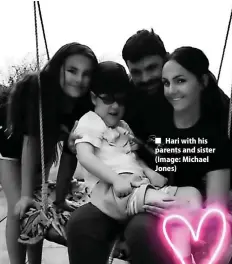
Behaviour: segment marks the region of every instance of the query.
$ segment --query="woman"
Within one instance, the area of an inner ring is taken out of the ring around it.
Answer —
[[[38,75],[27,75],[24,79],[17,83],[10,96],[8,126],[8,134],[1,133],[1,158],[0,162],[1,174],[1,181],[6,196],[8,207],[6,233],[7,246],[11,264],[21,264],[25,263],[25,258],[26,248],[17,242],[20,233],[19,220],[30,206],[34,206],[33,197],[33,191],[37,184],[41,182],[41,178],[35,175],[41,169],[40,159],[39,105]],[[91,84],[91,76],[97,64],[96,56],[90,48],[84,45],[77,43],[71,43],[61,47],[47,64],[40,72],[43,115],[45,162],[48,174],[51,165],[56,158],[56,145],[63,137],[63,127],[67,130],[73,126],[75,120],[91,109],[91,105],[88,92]],[[31,264],[41,263],[41,257],[42,245],[28,247],[28,257]],[[71,155],[63,152],[60,166],[64,166],[64,162],[70,162],[70,156],[72,164],[76,162]],[[4,128],[4,132],[7,123],[3,122]]]
[[[179,135],[178,132],[185,137],[196,137],[201,139],[203,144],[205,139],[210,140],[204,147],[216,148],[215,153],[209,153],[210,162],[206,164],[188,164],[188,167],[180,163],[176,164],[177,168],[177,172],[173,178],[174,183],[179,183],[181,187],[186,184],[196,186],[201,190],[207,201],[206,205],[213,203],[216,201],[225,206],[227,201],[230,179],[229,174],[230,163],[228,160],[229,155],[227,134],[226,132],[228,109],[228,101],[224,99],[219,88],[213,79],[208,69],[209,63],[205,55],[198,49],[189,47],[178,49],[170,56],[163,69],[163,80],[165,87],[165,95],[172,107],[172,118],[163,120],[157,131],[157,124],[150,123],[149,134],[161,136],[163,140],[167,137],[175,139],[174,137]],[[158,230],[157,219],[152,214],[159,216],[167,212],[168,209],[176,205],[176,201],[161,201],[158,199],[152,203],[144,206],[145,210],[151,214],[138,214],[131,218],[128,223],[120,225],[113,219],[104,215],[96,208],[88,204],[77,209],[73,214],[68,224],[68,243],[70,263],[105,263],[110,251],[111,242],[122,227],[125,228],[125,237],[130,249],[132,264],[153,263],[171,263],[171,257],[161,243],[158,237]],[[71,133],[69,143],[72,148],[73,142],[75,136]],[[206,185],[203,184],[206,175]],[[194,168],[193,175],[191,169]]]
[[[176,164],[177,170],[174,174],[173,182],[179,186],[184,186],[188,184],[197,188],[205,195],[207,204],[216,201],[226,205],[230,178],[230,167],[227,131],[227,118],[228,112],[224,112],[224,108],[220,107],[220,102],[218,96],[218,87],[212,78],[209,72],[209,63],[207,58],[201,50],[190,47],[182,47],[173,52],[163,67],[162,78],[164,86],[164,93],[166,98],[173,108],[173,118],[171,122],[164,120],[159,127],[156,135],[162,137],[164,142],[163,149],[168,148],[175,152],[170,154],[163,154],[163,156],[171,156],[179,159]]]

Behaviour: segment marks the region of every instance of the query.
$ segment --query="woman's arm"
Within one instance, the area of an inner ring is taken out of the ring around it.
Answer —
[[[230,170],[228,169],[220,169],[222,170],[218,170],[207,173],[206,191],[207,197],[207,205],[209,205],[213,203],[218,203],[224,206],[227,206],[229,194],[230,182]]]

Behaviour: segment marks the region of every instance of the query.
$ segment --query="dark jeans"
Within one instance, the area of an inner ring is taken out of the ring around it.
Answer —
[[[113,242],[119,232],[123,230],[121,224],[117,221],[109,217],[100,211],[100,210],[90,203],[89,203],[77,209],[73,214],[67,225],[68,249],[70,264],[106,264],[108,259]],[[169,255],[163,246],[157,234],[157,218],[156,218],[150,214],[137,214],[124,227],[125,238],[130,249],[131,257],[131,264],[162,264],[166,263],[171,264],[172,262]]]

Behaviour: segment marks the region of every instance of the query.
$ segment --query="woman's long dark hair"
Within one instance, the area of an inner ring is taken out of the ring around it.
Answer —
[[[201,118],[207,122],[213,123],[217,125],[222,129],[225,130],[227,126],[228,115],[229,111],[229,99],[221,89],[220,89],[214,76],[209,70],[209,63],[208,59],[204,53],[199,49],[192,47],[182,47],[177,49],[171,54],[169,56],[168,60],[171,60],[175,61],[187,70],[196,76],[199,81],[202,82],[203,75],[207,74],[208,78],[208,84],[204,88],[201,95]]]
[[[51,159],[51,155],[55,153],[54,151],[60,132],[60,107],[61,99],[64,94],[60,86],[60,70],[66,59],[72,55],[83,55],[91,59],[93,63],[94,68],[97,64],[97,58],[91,49],[87,46],[74,42],[62,46],[40,72],[41,86],[43,117],[44,134],[45,152],[45,156],[47,156],[47,160]],[[39,138],[39,99],[38,78],[38,74],[31,74],[26,76],[16,84],[11,93],[9,102],[8,121],[8,127],[10,127],[14,136],[21,139],[25,134],[32,135]]]

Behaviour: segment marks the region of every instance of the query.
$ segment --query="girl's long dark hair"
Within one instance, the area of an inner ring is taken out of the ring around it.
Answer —
[[[60,131],[60,115],[61,111],[60,107],[61,103],[61,99],[64,94],[60,86],[60,70],[66,59],[71,55],[83,55],[91,59],[93,63],[94,68],[97,64],[97,58],[91,49],[87,46],[74,42],[62,46],[40,72],[42,101],[44,134],[45,152],[45,156],[47,160],[51,159],[51,155],[55,154],[56,145],[57,144]],[[9,99],[8,118],[8,127],[10,127],[13,135],[21,140],[25,134],[32,135],[39,138],[39,99],[38,74],[35,73],[25,76],[22,80],[18,82],[12,90]]]

